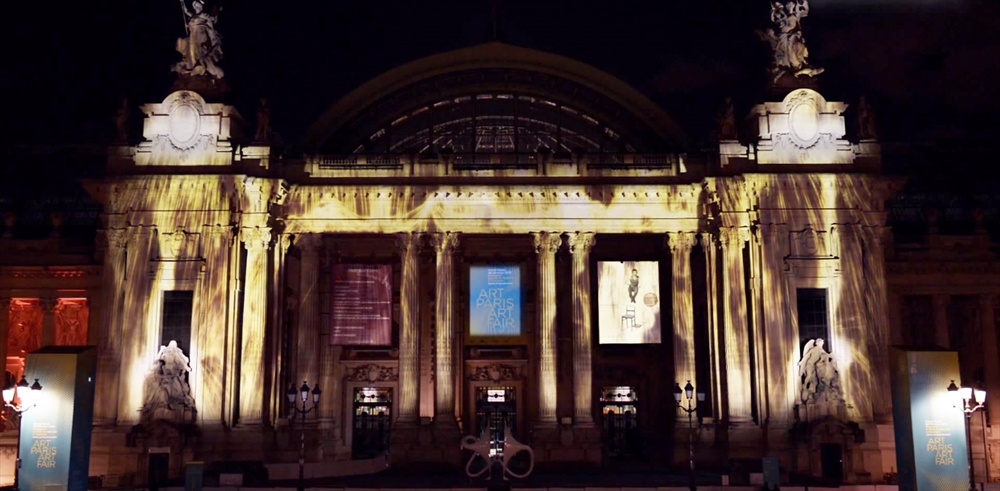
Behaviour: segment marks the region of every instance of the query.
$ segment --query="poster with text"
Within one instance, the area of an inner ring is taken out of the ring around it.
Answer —
[[[657,344],[661,342],[659,271],[658,261],[609,261],[598,263],[599,344]]]
[[[521,335],[521,286],[519,265],[511,264],[502,264],[498,265],[474,265],[470,267],[470,335],[474,337],[515,337]]]
[[[365,346],[391,346],[392,322],[392,267],[387,265],[338,264],[333,267],[330,344],[334,345]]]
[[[951,382],[961,386],[958,353],[953,351],[915,351],[892,348],[892,388],[894,425],[898,468],[899,488],[920,491],[964,491],[968,489],[968,463],[964,413],[954,406],[947,389]]]

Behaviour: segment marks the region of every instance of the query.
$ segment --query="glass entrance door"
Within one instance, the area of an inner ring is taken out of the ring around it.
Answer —
[[[639,443],[637,411],[638,400],[635,387],[623,386],[603,387],[601,399],[603,422],[602,430],[608,457],[621,457],[639,454]]]
[[[505,437],[505,429],[509,428],[512,434],[516,431],[516,390],[511,387],[476,387],[476,418],[478,434],[490,438],[491,448],[490,452],[491,456],[502,456]]]
[[[391,421],[391,389],[385,388],[356,388],[354,392],[353,407],[352,459],[366,459],[373,458],[386,454],[389,448]]]

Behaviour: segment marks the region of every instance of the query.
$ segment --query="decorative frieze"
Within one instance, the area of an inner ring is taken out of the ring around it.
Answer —
[[[471,381],[490,381],[494,382],[523,380],[525,378],[519,366],[503,364],[498,364],[500,363],[474,367],[467,376],[467,379]]]
[[[390,367],[377,364],[368,364],[349,369],[347,375],[345,375],[344,380],[350,382],[365,382],[369,383],[382,382],[395,382],[399,380],[399,374],[397,369]]]

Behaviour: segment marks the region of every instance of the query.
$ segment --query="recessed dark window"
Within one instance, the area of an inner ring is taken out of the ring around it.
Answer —
[[[175,341],[185,354],[190,355],[190,344],[193,304],[193,291],[187,290],[180,290],[176,291],[163,291],[163,298],[161,340],[161,345],[166,345],[171,341]]]
[[[811,288],[799,288],[797,292],[797,314],[800,345],[800,355],[803,347],[808,341],[815,339],[822,339],[826,342],[829,350],[829,318],[827,289]]]

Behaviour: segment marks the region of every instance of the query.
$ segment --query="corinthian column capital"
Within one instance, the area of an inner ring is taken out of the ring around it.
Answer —
[[[433,247],[438,254],[444,253],[448,254],[452,253],[459,243],[459,238],[460,234],[457,232],[445,232],[441,233],[434,233],[431,238]]]
[[[402,233],[398,233],[396,237],[396,245],[397,249],[401,254],[416,253],[419,249],[422,236],[420,233],[414,232],[404,232]]]
[[[572,254],[589,254],[596,242],[595,235],[593,232],[574,232],[567,235],[567,243]]]
[[[105,232],[109,247],[113,248],[122,249],[126,248],[129,240],[129,234],[127,229],[107,229]]]
[[[719,230],[720,241],[723,245],[725,247],[733,246],[742,248],[743,244],[750,241],[751,235],[749,229],[741,227],[724,227]]]
[[[534,232],[532,233],[535,250],[537,254],[547,253],[554,254],[560,248],[562,241],[559,233],[555,232]]]
[[[262,251],[268,249],[271,238],[271,229],[268,227],[246,227],[241,230],[242,239],[245,247],[248,251]]]
[[[689,252],[697,242],[697,235],[693,232],[672,232],[667,234],[667,244],[672,254],[684,253]]]

